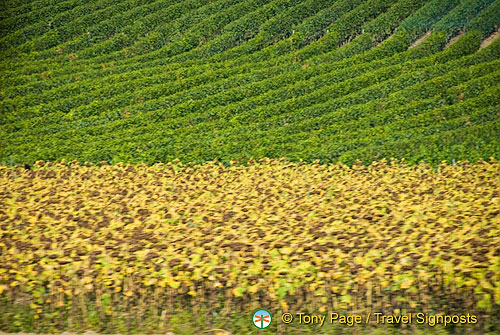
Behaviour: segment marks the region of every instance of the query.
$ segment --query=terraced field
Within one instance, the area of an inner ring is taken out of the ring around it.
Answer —
[[[241,311],[264,304],[277,313],[304,308],[324,312],[332,309],[363,313],[376,310],[477,313],[481,324],[459,329],[490,333],[500,329],[500,276],[498,190],[500,138],[500,0],[95,0],[4,0],[0,5],[0,276],[0,330],[15,331],[95,330],[100,331],[166,331],[175,326],[175,307],[203,316],[198,328],[180,327],[175,333],[195,333],[222,325],[232,306]],[[235,323],[230,327],[235,334],[253,331]],[[273,323],[273,331],[292,334],[293,330]]]

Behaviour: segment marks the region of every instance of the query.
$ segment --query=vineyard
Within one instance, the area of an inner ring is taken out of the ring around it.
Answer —
[[[442,331],[453,333],[492,334],[500,330],[500,62],[500,0],[64,0],[4,0],[0,7],[0,330],[39,332],[78,331],[193,334],[208,333],[253,334],[250,313],[260,307],[269,309],[274,317],[269,334],[355,334],[374,331],[414,334]],[[279,323],[281,313],[305,311],[320,313],[417,313],[478,316],[478,323],[421,328],[402,325],[310,329]]]

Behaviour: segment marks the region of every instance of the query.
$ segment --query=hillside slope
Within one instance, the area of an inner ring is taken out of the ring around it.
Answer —
[[[447,1],[401,0],[347,0],[325,1],[274,0],[154,1],[135,0],[63,1],[36,0],[28,2],[5,1],[0,19],[0,98],[0,163],[11,165],[42,160],[65,160],[147,163],[174,160],[201,162],[217,159],[223,161],[268,157],[351,163],[357,159],[367,161],[387,157],[405,158],[411,163],[421,161],[432,162],[499,157],[499,67],[500,43],[497,39],[480,51],[480,44],[500,27],[500,0]],[[455,36],[460,36],[454,44],[447,43]]]

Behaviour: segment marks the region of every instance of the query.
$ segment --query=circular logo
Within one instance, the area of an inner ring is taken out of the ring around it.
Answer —
[[[254,313],[252,317],[252,321],[255,327],[259,329],[264,329],[270,326],[272,319],[270,312],[264,309],[259,309]]]

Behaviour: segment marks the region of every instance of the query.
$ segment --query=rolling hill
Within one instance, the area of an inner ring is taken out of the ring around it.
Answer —
[[[495,40],[482,49],[482,42],[491,35],[498,36],[500,5],[499,1],[424,1],[420,0],[322,1],[185,1],[63,1],[4,2],[1,22],[0,161],[8,165],[65,159],[94,162],[152,163],[177,159],[199,163],[215,159],[223,161],[283,157],[292,160],[353,163],[357,158],[364,161],[392,157],[435,164],[442,161],[486,159],[499,153],[498,95],[499,42]]]

